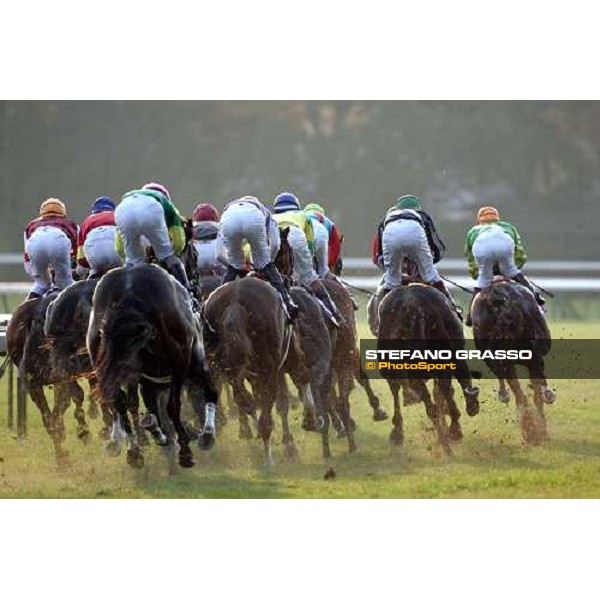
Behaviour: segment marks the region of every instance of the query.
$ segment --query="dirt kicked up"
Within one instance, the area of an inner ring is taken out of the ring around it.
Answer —
[[[506,406],[496,399],[497,382],[486,380],[481,382],[481,413],[472,419],[462,414],[464,441],[453,445],[453,457],[445,457],[421,405],[404,408],[406,440],[402,448],[390,446],[391,421],[373,422],[365,393],[358,387],[350,395],[359,453],[348,455],[346,439],[332,439],[333,458],[327,465],[321,457],[320,435],[301,430],[302,409],[292,410],[290,424],[300,456],[296,462],[285,462],[278,427],[274,433],[274,467],[264,467],[261,442],[238,440],[236,424],[231,420],[221,433],[213,451],[197,454],[196,468],[184,472],[152,445],[146,449],[146,466],[140,470],[131,469],[124,461],[106,456],[103,451],[104,441],[94,435],[86,446],[77,440],[72,408],[66,416],[69,466],[57,469],[50,442],[35,410],[30,410],[28,439],[19,442],[5,424],[4,394],[0,406],[0,497],[21,498],[89,497],[96,498],[181,497],[216,498],[565,498],[600,497],[600,382],[596,380],[564,380],[552,382],[559,399],[547,409],[550,442],[538,447],[525,446],[521,437],[513,399]],[[599,338],[600,324],[556,322],[551,325],[553,337]],[[391,401],[385,380],[374,380],[374,389],[391,415]],[[100,421],[90,421],[93,432],[100,430]],[[361,325],[361,334],[367,337],[367,328]]]

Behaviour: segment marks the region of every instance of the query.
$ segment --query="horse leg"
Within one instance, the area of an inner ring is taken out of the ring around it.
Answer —
[[[354,377],[353,378],[353,373],[346,371],[340,373],[338,380],[339,389],[338,410],[343,424],[347,432],[349,452],[353,453],[357,451],[357,447],[354,437],[354,431],[356,426],[351,416],[350,409],[349,397]]]
[[[193,455],[190,446],[190,439],[181,420],[181,401],[182,383],[178,381],[172,381],[169,387],[169,393],[167,407],[167,413],[175,429],[177,436],[177,440],[180,447],[179,452],[179,466],[186,468],[190,468],[194,466]]]
[[[137,468],[142,468],[144,464],[144,459],[135,428],[133,427],[129,418],[128,409],[128,400],[126,395],[121,390],[121,394],[117,394],[115,401],[116,409],[120,418],[120,423],[124,430],[128,440],[127,459],[127,463],[131,466]]]
[[[258,420],[258,427],[259,433],[264,445],[266,465],[271,466],[275,464],[273,458],[271,440],[271,435],[273,427],[272,410],[274,402],[273,397],[277,397],[277,374],[270,377],[265,377],[266,380],[257,380],[257,396],[259,400],[260,412]]]
[[[463,439],[462,429],[460,423],[460,418],[461,414],[456,403],[454,389],[450,384],[446,401],[447,412],[450,418],[450,426],[448,432],[451,441],[459,442]]]
[[[369,404],[373,412],[372,417],[374,421],[382,421],[387,419],[388,417],[387,413],[381,408],[380,401],[377,395],[373,392],[370,381],[366,374],[361,371],[359,354],[357,351],[354,370],[354,377],[365,391],[366,392]]]
[[[403,419],[400,406],[399,394],[400,386],[399,380],[389,379],[388,384],[393,397],[394,411],[394,415],[392,419],[393,427],[390,436],[390,441],[395,445],[402,445],[404,441]]]
[[[231,383],[234,401],[238,409],[239,435],[239,439],[253,439],[253,434],[249,422],[249,416],[254,416],[256,412],[255,401],[251,394],[246,389],[242,378],[236,377]]]
[[[532,379],[531,381],[534,397],[534,403],[537,413],[537,424],[540,438],[540,442],[548,440],[547,425],[544,409],[544,398],[542,389],[543,385],[539,379]]]
[[[507,404],[510,399],[510,390],[506,386],[506,380],[503,378],[498,378],[499,385],[499,389],[497,392],[497,397],[502,403]]]
[[[75,405],[74,415],[77,422],[77,437],[84,443],[89,442],[90,432],[85,417],[85,412],[83,406],[85,398],[84,392],[80,385],[75,381],[68,384],[69,395],[72,398]]]
[[[28,390],[32,400],[40,412],[43,424],[45,429],[53,443],[56,459],[59,463],[68,457],[68,451],[62,448],[62,440],[56,436],[54,425],[52,412],[51,412],[42,386],[38,384],[28,384]]]
[[[539,444],[537,433],[536,420],[536,416],[529,405],[526,394],[523,391],[517,377],[515,366],[512,363],[507,369],[507,382],[515,398],[523,438],[525,442],[535,445]]]
[[[102,417],[103,425],[98,435],[102,439],[109,439],[112,425],[113,421],[113,417],[110,409],[107,403],[100,401],[100,409]]]
[[[147,410],[147,414],[140,420],[140,424],[145,430],[149,431],[156,444],[161,447],[165,447],[169,445],[169,441],[167,436],[164,432],[160,415],[158,404],[158,389],[155,384],[144,379],[141,379],[140,383],[143,400]]]
[[[55,437],[62,442],[64,442],[66,438],[66,432],[64,422],[64,414],[67,410],[70,404],[70,398],[64,385],[58,384],[54,386],[53,394],[54,396],[54,405],[52,413],[52,419]]]
[[[87,378],[90,391],[88,399],[89,399],[88,414],[89,418],[93,420],[97,419],[100,413],[98,403],[98,396],[95,391],[97,384],[97,380],[95,376],[91,376]]]
[[[447,378],[434,379],[433,395],[436,406],[436,419],[435,423],[439,441],[447,455],[451,455],[450,438],[448,428],[446,421],[446,413],[448,409],[448,400],[451,388],[451,380]],[[424,385],[427,395],[429,392]]]
[[[289,411],[289,394],[279,386],[279,392],[276,398],[276,409],[280,417],[282,425],[282,443],[285,448],[286,457],[289,459],[293,459],[297,458],[298,454],[297,450],[294,444],[293,436],[289,429],[288,415]],[[278,378],[281,384],[281,379],[284,379],[282,372]],[[253,391],[256,384],[252,383]]]
[[[149,443],[145,428],[142,427],[139,412],[140,401],[138,391],[138,387],[137,383],[132,383],[127,385],[127,401],[133,424],[134,429],[135,429],[140,446],[147,446]]]
[[[331,379],[328,408],[331,423],[336,431],[339,438],[344,437],[346,434],[345,428],[339,414],[338,415],[337,408],[339,400],[337,386],[337,374],[333,372]]]

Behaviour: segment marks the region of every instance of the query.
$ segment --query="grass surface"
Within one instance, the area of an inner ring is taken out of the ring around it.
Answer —
[[[146,467],[135,471],[127,465],[124,456],[109,458],[103,454],[103,441],[94,436],[87,446],[76,440],[72,409],[67,414],[69,466],[57,469],[51,444],[41,425],[37,409],[29,403],[29,432],[26,440],[20,441],[5,426],[6,412],[4,382],[0,405],[0,497],[37,497],[148,498],[160,497],[253,498],[449,498],[600,497],[600,381],[552,381],[558,395],[557,404],[547,407],[548,426],[551,440],[542,447],[528,447],[522,443],[513,399],[507,407],[495,399],[496,382],[481,381],[482,413],[473,418],[462,415],[464,441],[454,446],[454,457],[445,457],[438,446],[422,405],[404,408],[406,443],[401,449],[388,443],[391,421],[373,423],[364,393],[359,387],[351,395],[353,415],[357,423],[358,455],[348,455],[346,439],[333,439],[335,478],[324,480],[326,466],[321,458],[320,437],[300,429],[301,410],[292,411],[291,425],[300,457],[294,464],[284,461],[277,416],[274,435],[277,466],[270,468],[263,466],[262,443],[237,440],[237,424],[230,420],[220,436],[216,447],[207,454],[194,449],[197,465],[192,471],[177,469],[170,475],[167,460],[155,445],[145,449]],[[553,337],[594,338],[600,337],[600,325],[562,322],[552,324]],[[374,381],[374,388],[388,414],[392,413],[391,398],[385,381]],[[89,421],[94,433],[101,427],[98,421]],[[361,325],[361,334],[368,336],[366,328]]]

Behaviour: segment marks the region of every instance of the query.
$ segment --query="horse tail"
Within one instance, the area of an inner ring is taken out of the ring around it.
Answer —
[[[224,312],[224,316],[222,324],[221,349],[221,364],[224,369],[235,369],[245,362],[245,359],[252,351],[246,325],[248,318],[247,310],[238,302],[233,302]]]
[[[96,362],[96,370],[101,397],[106,400],[114,398],[121,386],[128,384],[133,377],[139,375],[142,366],[139,354],[149,339],[153,337],[154,331],[139,303],[133,299],[129,298],[110,307],[103,319],[101,326],[102,334]]]

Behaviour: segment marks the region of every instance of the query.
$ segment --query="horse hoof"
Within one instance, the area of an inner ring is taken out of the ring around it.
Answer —
[[[77,434],[78,438],[82,443],[87,444],[88,444],[91,438],[91,435],[89,430],[85,429],[80,429]]]
[[[468,416],[472,417],[478,414],[480,410],[480,404],[478,400],[472,398],[468,398],[466,402],[466,411]]]
[[[546,388],[544,391],[543,396],[545,403],[550,404],[554,403],[557,399],[557,395],[555,391],[550,388]]]
[[[200,450],[207,451],[213,447],[215,443],[216,439],[214,432],[210,431],[206,431],[208,432],[203,432],[199,435],[198,440],[198,446]]]
[[[506,404],[509,402],[510,398],[510,392],[507,388],[503,390],[498,390],[497,395],[498,400],[503,403]]]
[[[139,449],[136,450],[130,449],[127,452],[127,463],[132,467],[139,469],[144,466],[144,459],[143,455]]]
[[[187,454],[183,455],[180,452],[179,459],[179,465],[183,468],[190,468],[194,467],[195,463],[192,456]]]
[[[377,422],[384,421],[388,419],[388,415],[387,414],[381,407],[379,407],[373,411],[373,421]]]
[[[169,446],[169,441],[167,437],[162,432],[154,434],[153,432],[153,437],[155,442],[157,446],[161,447],[165,447]]]
[[[104,450],[107,456],[114,457],[116,457],[120,455],[121,451],[121,446],[115,442],[111,440],[105,446]]]
[[[390,442],[394,445],[402,445],[404,441],[404,434],[402,430],[400,429],[396,429],[396,428],[391,431],[390,436]]]
[[[314,415],[307,413],[304,417],[301,426],[303,430],[310,432],[317,432],[318,430],[317,424]]]
[[[455,426],[451,425],[449,429],[449,433],[448,433],[450,440],[451,441],[456,442],[460,442],[463,438],[463,434],[461,430],[460,425]]]

